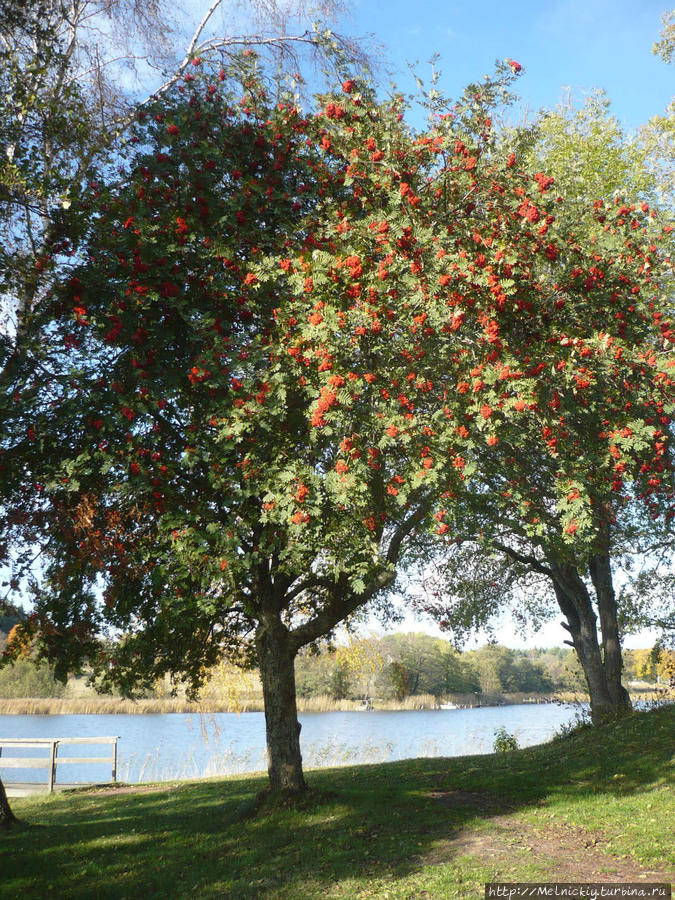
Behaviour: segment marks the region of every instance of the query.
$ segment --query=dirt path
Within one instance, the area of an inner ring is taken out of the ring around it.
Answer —
[[[581,827],[558,822],[548,830],[539,829],[522,821],[517,813],[505,809],[498,799],[478,792],[457,791],[441,792],[432,792],[431,797],[449,808],[470,807],[485,814],[491,826],[488,830],[467,832],[460,830],[443,844],[434,848],[433,856],[424,858],[425,864],[444,863],[462,856],[474,856],[494,864],[498,872],[503,871],[506,877],[513,864],[535,860],[544,866],[541,879],[562,882],[674,882],[675,873],[643,866],[634,859],[621,857],[611,853],[607,847],[607,838],[600,833],[587,830]]]

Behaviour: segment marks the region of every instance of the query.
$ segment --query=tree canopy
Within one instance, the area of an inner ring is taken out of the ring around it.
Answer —
[[[556,600],[586,671],[594,710],[620,708],[626,699],[621,684],[621,636],[634,627],[668,628],[672,621],[672,575],[668,570],[673,548],[672,477],[672,356],[671,301],[672,212],[662,201],[660,183],[646,164],[651,153],[640,140],[624,135],[604,96],[596,91],[579,110],[567,105],[545,113],[529,128],[501,137],[505,148],[514,140],[521,145],[520,164],[527,170],[544,170],[560,200],[551,231],[586,248],[595,260],[584,277],[584,293],[573,309],[577,318],[574,332],[558,334],[560,342],[574,348],[568,358],[558,358],[540,374],[550,385],[548,408],[557,411],[557,419],[542,421],[540,404],[521,420],[524,434],[510,445],[503,442],[478,465],[485,477],[455,505],[452,531],[460,540],[441,560],[440,567],[425,574],[432,595],[422,602],[457,631],[471,629],[511,606],[517,617],[538,621],[550,608],[548,597]],[[645,263],[646,282],[632,285],[627,309],[619,308],[617,291],[600,284],[607,272],[602,254],[613,254],[617,234],[604,215],[609,204],[618,210],[640,209],[645,214],[640,225],[633,219],[630,229],[658,256],[658,264]],[[648,328],[641,334],[626,327],[627,318],[641,308]],[[557,266],[549,269],[546,293],[555,293],[561,273]],[[601,464],[596,451],[602,446],[610,451]],[[606,354],[592,346],[597,341],[607,341]],[[568,474],[567,490],[561,494],[563,472]],[[647,289],[645,300],[632,300]],[[634,361],[624,368],[628,351]],[[580,267],[569,274],[583,275]]]
[[[0,391],[11,381],[17,357],[29,353],[26,323],[42,303],[60,266],[51,249],[64,229],[76,235],[79,227],[78,201],[95,165],[105,168],[124,143],[136,111],[189,77],[194,58],[231,59],[247,47],[256,47],[271,67],[290,74],[306,67],[308,60],[328,66],[336,55],[365,65],[366,56],[360,44],[328,30],[342,8],[338,0],[280,3],[275,0],[254,0],[243,5],[233,0],[213,0],[183,17],[166,0],[81,0],[26,2],[8,0],[0,13],[0,134],[3,147],[0,175]]]
[[[140,89],[143,79],[159,96],[185,77],[198,54],[228,60],[245,46],[256,46],[279,71],[294,72],[308,54],[325,61],[324,47],[339,48],[342,57],[364,62],[361,46],[326,29],[341,7],[332,0],[318,2],[227,4],[213,0],[188,34],[182,34],[185,20],[178,21],[175,8],[159,0],[139,4],[136,0],[70,0],[66,3],[47,1],[29,4],[10,0],[0,10],[0,86],[0,135],[3,147],[0,175],[0,392],[10,404],[22,366],[32,359],[33,316],[43,311],[43,303],[62,274],[59,241],[76,239],[80,226],[80,197],[95,164],[101,168],[119,148],[135,114],[151,97]],[[26,572],[25,561],[3,545],[0,557],[9,556],[12,592],[18,583],[16,573]],[[0,825],[13,822],[0,781]],[[17,525],[16,514],[3,507],[10,529]]]
[[[430,540],[446,543],[508,523],[517,539],[547,543],[561,569],[602,542],[625,500],[638,494],[654,515],[672,516],[669,426],[672,412],[673,360],[665,243],[649,206],[606,197],[591,204],[585,234],[579,235],[549,174],[529,171],[496,141],[491,117],[521,66],[510,60],[452,105],[436,100],[428,129],[416,133],[406,122],[403,98],[379,101],[369,85],[345,72],[341,86],[306,112],[277,84],[264,81],[250,52],[218,70],[195,58],[184,80],[139,114],[116,177],[92,181],[78,206],[79,235],[57,234],[49,256],[60,263],[55,288],[31,324],[36,356],[24,362],[4,411],[8,429],[2,464],[8,516],[3,535],[13,547],[24,543],[23,570],[34,578],[35,611],[27,626],[62,670],[90,663],[103,686],[116,684],[128,692],[169,671],[198,687],[206,667],[225,654],[260,665],[265,699],[271,784],[276,788],[303,790],[292,664],[297,652],[392,587],[401,564]],[[106,633],[122,636],[107,648],[98,638]]]

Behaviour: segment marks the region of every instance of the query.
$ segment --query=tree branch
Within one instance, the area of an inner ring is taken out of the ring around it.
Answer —
[[[394,565],[397,561],[400,553],[401,546],[404,540],[423,519],[425,512],[421,509],[419,509],[401,524],[390,541],[387,553],[387,562]]]
[[[291,644],[296,651],[330,631],[337,624],[370,600],[375,593],[392,583],[395,578],[395,572],[386,569],[380,573],[363,593],[357,594],[350,588],[346,576],[342,576],[332,586],[332,598],[328,605],[323,608],[310,620],[297,628],[290,631]]]
[[[498,550],[514,560],[530,567],[541,574],[553,579],[554,577],[553,571],[543,564],[533,556],[520,553],[507,545],[497,541],[493,541],[493,546]]]
[[[330,590],[334,587],[334,582],[331,582],[327,579],[323,579],[318,576],[312,575],[303,581],[291,590],[285,594],[284,600],[286,605],[302,593],[307,590],[313,587],[324,587]]]
[[[251,47],[256,46],[280,46],[293,43],[303,43],[316,45],[319,40],[308,31],[298,35],[285,35],[274,37],[250,36],[210,39],[196,46],[192,43],[188,52],[172,76],[168,79],[153,93],[135,105],[132,113],[115,120],[113,124],[121,131],[133,122],[137,110],[160,97],[168,91],[179,81],[194,55],[204,54],[224,49],[228,47],[241,46]]]
[[[206,25],[217,8],[221,4],[222,0],[214,0],[204,17],[197,27],[194,33],[186,53],[184,63],[190,59],[194,53],[198,41],[206,26]]]

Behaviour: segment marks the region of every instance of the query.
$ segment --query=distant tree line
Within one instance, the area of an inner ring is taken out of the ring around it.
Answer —
[[[460,652],[445,640],[422,633],[398,633],[355,639],[346,645],[309,649],[297,656],[295,670],[298,696],[303,698],[328,697],[335,701],[376,699],[402,701],[407,697],[429,695],[438,698],[454,694],[494,695],[505,693],[551,693],[557,691],[585,691],[583,674],[574,650],[559,647],[516,650],[496,644],[487,644],[479,649]],[[13,665],[0,668],[0,698],[58,698],[64,695],[67,686],[55,679],[48,665],[36,659],[29,648]],[[668,683],[675,674],[675,651],[638,649],[624,651],[624,682]],[[214,696],[224,691],[233,697],[255,688],[251,680],[252,674],[227,666],[227,678],[219,668],[203,689],[204,696]],[[0,617],[0,654],[12,641],[21,613],[13,610]],[[160,696],[163,691],[159,685],[153,695]]]
[[[373,638],[358,640],[349,645],[320,653],[304,652],[296,660],[296,683],[299,696],[307,698],[326,694],[336,700],[373,698],[402,700],[406,697],[427,694],[439,698],[449,694],[497,694],[507,692],[549,693],[558,690],[581,690],[583,683],[583,675],[573,652],[565,649],[517,651],[493,643],[476,650],[458,652],[446,641],[422,633],[386,635],[379,639]]]
[[[408,633],[356,640],[347,646],[319,652],[305,651],[296,659],[296,683],[299,697],[330,696],[333,700],[378,698],[385,700],[402,700],[406,697],[425,694],[439,698],[451,694],[550,693],[556,691],[585,691],[586,687],[581,667],[573,650],[559,647],[515,650],[496,644],[488,644],[477,650],[458,652],[447,641],[421,633]],[[624,682],[637,681],[666,684],[675,673],[675,651],[642,649],[625,651]]]

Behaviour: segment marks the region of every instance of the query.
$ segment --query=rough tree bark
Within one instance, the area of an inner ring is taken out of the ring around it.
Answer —
[[[589,693],[592,720],[594,724],[610,721],[630,712],[632,707],[629,695],[621,683],[622,657],[616,600],[612,581],[609,530],[606,525],[601,532],[596,552],[589,561],[587,573],[591,581],[600,618],[601,640],[598,640],[598,617],[595,612],[591,595],[578,567],[550,553],[545,560],[520,552],[501,542],[494,545],[510,559],[527,566],[551,580],[559,607],[566,619],[562,624],[572,639],[566,642],[574,648],[583,670]]]
[[[344,575],[334,581],[311,575],[298,586],[289,590],[292,580],[278,577],[276,584],[269,574],[261,573],[258,589],[258,623],[255,639],[257,659],[261,677],[265,712],[268,770],[271,792],[296,797],[307,790],[302,768],[300,744],[300,725],[297,714],[294,662],[300,648],[325,635],[394,580],[394,568],[403,542],[422,516],[417,510],[399,528],[391,539],[385,559],[388,566],[378,573],[362,593],[356,594],[350,589],[348,579]],[[293,628],[288,628],[282,620],[282,611],[287,609],[291,598],[312,589],[324,591],[324,603],[309,620]]]
[[[588,686],[592,721],[597,724],[615,719],[630,711],[631,705],[628,695],[621,683],[622,662],[615,603],[608,558],[602,561],[595,556],[589,568],[596,592],[601,587],[601,592],[596,594],[601,618],[602,648],[598,640],[597,617],[594,611],[590,594],[577,569],[569,564],[556,564],[551,566],[554,588],[558,604],[566,619],[565,626],[571,637],[571,644],[577,653]]]
[[[0,778],[0,829],[8,829],[17,824],[19,821],[13,813],[9,804],[4,786],[2,781]]]
[[[609,536],[606,529],[602,536],[602,549],[592,557],[589,563],[589,573],[594,587],[600,619],[600,626],[603,639],[604,663],[609,690],[613,706],[618,710],[624,707],[629,711],[631,707],[629,695],[621,683],[621,675],[623,664],[617,613],[617,607],[611,572],[609,549]]]
[[[256,642],[264,699],[268,768],[271,791],[289,794],[301,794],[307,787],[303,775],[299,736],[301,728],[297,715],[294,663],[297,651],[290,638],[290,634],[277,613],[270,612],[262,617],[256,635]]]

